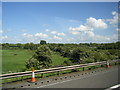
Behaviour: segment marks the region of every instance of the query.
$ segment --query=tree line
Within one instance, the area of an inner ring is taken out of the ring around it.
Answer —
[[[103,50],[108,49],[120,49],[119,44],[120,46],[120,42],[118,41],[119,42],[109,43],[78,43],[80,44],[68,43],[67,44],[59,43],[55,44],[57,43],[46,43],[46,41],[45,40],[41,40],[40,43],[36,44],[35,44],[32,42],[23,44],[21,43],[14,44],[8,43],[0,43],[0,47],[1,46],[3,50],[6,49],[26,49],[35,50],[41,45],[46,44],[47,45],[52,49],[51,45],[52,46],[58,47],[63,46],[86,46],[87,48],[87,46],[92,48],[103,49]]]

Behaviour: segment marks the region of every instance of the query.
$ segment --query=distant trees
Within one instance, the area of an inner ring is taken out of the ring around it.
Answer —
[[[33,50],[38,49],[36,48],[40,45],[39,44],[35,44],[31,42],[31,43],[22,44],[20,43],[12,44],[4,43],[3,42],[2,47],[3,51],[5,49],[11,50],[16,49],[26,49]]]
[[[27,43],[23,45],[24,50],[25,49],[34,50],[38,49],[36,48],[39,47],[39,44],[35,44],[31,42],[29,43]]]
[[[105,61],[109,60],[118,59],[120,58],[119,52],[115,50],[120,47],[118,47],[118,42],[115,43],[109,43],[103,44],[89,43],[91,44],[87,43],[73,44],[49,44],[49,46],[51,50],[56,52],[60,54],[61,56],[69,58],[71,61],[71,62],[75,64],[76,63],[87,63],[101,61]],[[64,63],[65,64],[67,64],[65,65],[69,64],[66,60]],[[105,48],[102,48],[103,47]]]
[[[40,43],[40,45],[45,45],[46,43],[46,41],[45,40],[41,40]]]
[[[3,49],[27,49],[34,50],[38,48],[36,47],[39,47],[41,45],[45,45],[49,46],[51,50],[55,50],[59,52],[59,51],[65,49],[63,48],[72,47],[72,48],[75,47],[81,47],[79,46],[84,47],[89,47],[97,49],[95,50],[100,49],[104,50],[115,49],[120,49],[119,44],[120,46],[120,42],[119,41],[115,43],[103,43],[99,44],[95,43],[87,43],[73,44],[62,44],[50,43],[46,43],[46,41],[45,40],[41,40],[39,44],[37,44],[31,43],[33,42],[23,44],[19,43],[13,44],[7,43],[3,43],[1,44]]]
[[[119,44],[120,46],[120,42],[115,42],[117,43],[112,43],[100,44],[97,46],[97,49],[104,49],[102,50],[111,49],[120,49]]]

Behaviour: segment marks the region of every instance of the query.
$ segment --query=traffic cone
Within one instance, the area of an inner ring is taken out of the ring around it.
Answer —
[[[34,68],[32,68],[32,77],[31,82],[35,82],[36,81],[34,72]]]
[[[109,62],[108,61],[106,67],[109,68],[110,68]]]

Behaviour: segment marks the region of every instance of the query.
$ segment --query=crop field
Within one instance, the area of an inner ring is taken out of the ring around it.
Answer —
[[[4,73],[19,72],[26,70],[25,64],[26,60],[28,60],[34,53],[34,51],[28,50],[2,50],[2,71],[3,75]],[[61,57],[61,56],[53,52],[51,56],[52,60],[52,65],[57,66],[58,65],[62,65],[65,60],[68,60],[68,58]]]

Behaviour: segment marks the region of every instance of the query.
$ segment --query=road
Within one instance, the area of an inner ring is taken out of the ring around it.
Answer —
[[[111,68],[111,69],[99,72],[94,73],[96,74],[91,74],[87,75],[87,73],[84,77],[80,78],[82,77],[78,78],[80,77],[77,78],[64,81],[51,84],[38,87],[36,88],[107,88],[111,86],[115,85],[119,83],[118,80],[118,68]]]
[[[108,68],[103,68],[92,70],[85,71],[81,72],[77,72],[69,74],[64,74],[57,76],[49,77],[41,79],[37,79],[37,82],[33,83],[30,83],[26,81],[17,82],[9,84],[7,84],[3,85],[3,88],[102,88],[106,89],[110,87],[118,84],[119,83],[120,85],[120,82],[118,82],[118,66],[113,66],[111,67],[107,69]]]

